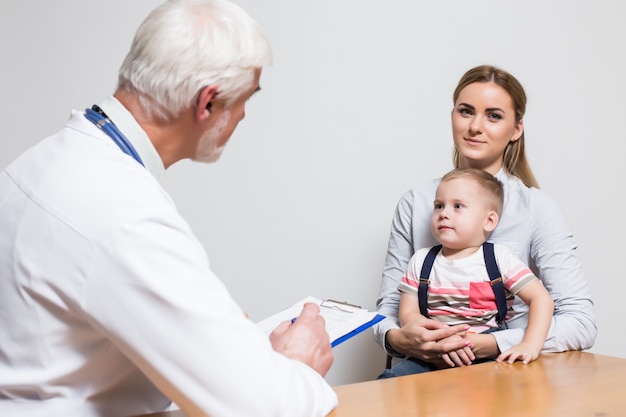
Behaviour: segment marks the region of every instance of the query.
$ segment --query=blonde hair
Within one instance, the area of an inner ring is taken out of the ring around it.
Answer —
[[[457,168],[445,174],[441,179],[441,184],[455,179],[466,178],[473,180],[486,192],[485,196],[491,205],[493,210],[497,212],[499,216],[501,215],[504,203],[504,191],[503,184],[496,177],[484,170],[475,168]]]
[[[527,100],[525,92],[520,82],[511,74],[501,69],[487,65],[481,65],[468,70],[461,78],[453,94],[453,102],[455,104],[461,91],[468,85],[479,82],[484,83],[492,82],[503,88],[511,98],[515,113],[516,122],[520,122],[523,118],[525,112]],[[528,187],[532,187],[539,188],[539,184],[535,177],[525,154],[525,138],[523,132],[521,136],[518,140],[509,142],[504,152],[503,159],[503,167],[508,174],[515,176],[521,180]],[[455,168],[459,168],[460,164],[460,156],[458,150],[454,147],[453,154],[453,161]]]

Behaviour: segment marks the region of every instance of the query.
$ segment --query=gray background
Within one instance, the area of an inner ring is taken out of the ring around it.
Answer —
[[[626,337],[620,305],[625,286],[620,268],[626,231],[622,209],[624,130],[626,6],[618,0],[499,1],[335,0],[300,1],[288,0],[238,0],[263,26],[273,45],[275,64],[263,72],[261,93],[248,102],[247,114],[218,164],[204,165],[184,161],[169,169],[165,185],[207,249],[214,269],[255,322],[308,295],[343,299],[374,309],[393,209],[401,194],[414,185],[438,176],[451,168],[450,97],[458,79],[470,67],[485,63],[500,66],[516,75],[528,91],[529,103],[525,121],[528,153],[539,182],[557,201],[573,228],[595,300],[600,333],[593,352],[626,357]],[[1,105],[0,168],[6,165],[25,149],[62,127],[72,109],[84,109],[114,91],[118,69],[138,24],[158,2],[151,0],[92,2],[82,0],[18,1],[0,0]],[[335,363],[326,379],[334,385],[373,379],[384,366],[384,355],[368,332],[335,348]],[[164,339],[164,343],[193,343],[193,334],[188,342]]]

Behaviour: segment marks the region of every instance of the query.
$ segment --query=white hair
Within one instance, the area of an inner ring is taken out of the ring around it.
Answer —
[[[119,71],[118,88],[137,94],[144,111],[151,117],[166,120],[176,116],[184,109],[194,105],[202,88],[209,85],[219,85],[219,98],[228,102],[237,98],[250,87],[255,75],[255,70],[271,64],[272,55],[268,40],[257,23],[239,6],[225,0],[169,0],[152,11],[138,28],[130,49]]]

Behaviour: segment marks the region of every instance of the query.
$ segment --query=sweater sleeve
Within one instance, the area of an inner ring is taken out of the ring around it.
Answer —
[[[546,193],[540,190],[531,189],[532,196],[530,232],[530,258],[538,272],[538,276],[554,300],[555,308],[551,326],[544,347],[543,352],[558,352],[570,350],[583,350],[592,347],[597,336],[597,328],[591,295],[583,271],[576,244],[567,222],[555,203]],[[523,340],[524,328],[515,328],[505,331],[493,333],[502,352]]]
[[[399,328],[399,319],[398,319],[400,295],[398,288],[409,261],[414,252],[412,231],[413,209],[412,192],[407,192],[400,200],[397,205],[392,222],[388,246],[377,303],[377,312],[387,317],[373,327],[373,333],[376,341],[389,355],[398,356],[396,352],[388,349],[385,342],[386,333],[390,330]]]
[[[532,190],[535,194],[535,203],[532,208],[531,241],[531,256],[539,272],[539,277],[553,298],[555,305],[553,322],[544,347],[544,351],[558,352],[569,350],[584,350],[592,347],[597,336],[597,328],[592,299],[577,250],[577,245],[567,222],[554,201],[545,193],[539,190]]]

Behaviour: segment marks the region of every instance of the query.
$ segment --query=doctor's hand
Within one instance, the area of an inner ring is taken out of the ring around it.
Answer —
[[[274,350],[290,358],[298,360],[306,364],[323,376],[325,376],[332,364],[334,359],[332,351],[330,339],[325,329],[325,320],[319,313],[319,305],[312,303],[308,303],[304,305],[302,312],[293,323],[290,321],[286,321],[280,324],[270,335],[270,340]]]

